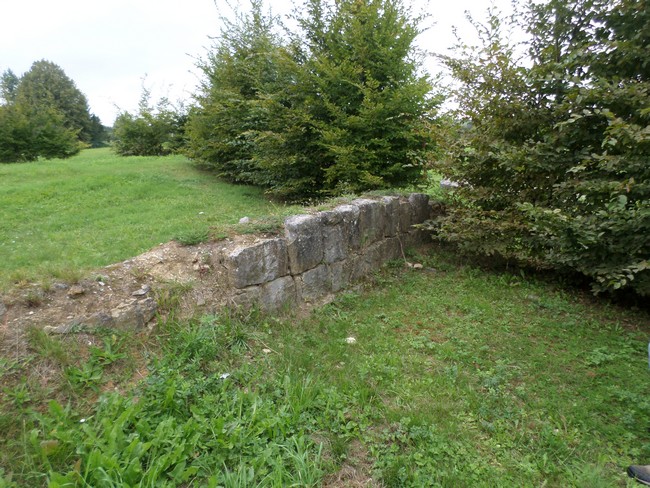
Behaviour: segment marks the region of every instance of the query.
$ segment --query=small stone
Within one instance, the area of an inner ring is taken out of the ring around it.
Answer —
[[[440,182],[440,187],[443,189],[455,188],[459,187],[459,183],[445,178],[442,178]]]
[[[74,329],[76,324],[67,324],[56,326],[44,326],[43,331],[49,334],[66,334],[70,332]]]
[[[250,218],[248,217],[244,217],[239,220],[239,224],[249,224],[250,222]]]
[[[98,281],[99,286],[104,287],[105,285],[105,283],[101,281]]]
[[[139,289],[132,293],[132,296],[145,296],[151,289],[152,288],[148,285],[144,285]]]
[[[71,298],[77,297],[84,294],[86,290],[82,287],[78,285],[75,285],[69,288],[67,295]]]
[[[68,285],[64,283],[55,283],[53,286],[54,289],[59,290],[66,290],[70,288],[69,285]]]

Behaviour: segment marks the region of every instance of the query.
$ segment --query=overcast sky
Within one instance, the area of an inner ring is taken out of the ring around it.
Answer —
[[[45,59],[59,65],[88,99],[91,111],[99,116],[104,125],[112,125],[119,110],[135,111],[141,93],[142,79],[146,76],[145,86],[151,89],[154,99],[167,95],[171,100],[188,99],[196,86],[200,75],[195,59],[204,57],[212,42],[209,38],[219,33],[219,14],[230,12],[222,0],[186,0],[14,0],[3,4],[0,32],[0,73],[9,68],[19,76],[28,70],[34,61]],[[509,12],[510,0],[429,0],[427,10],[435,24],[419,42],[428,49],[443,52],[454,43],[452,27],[457,26],[461,35],[470,36],[472,32],[464,18],[464,11],[469,10],[475,18],[481,19],[492,2],[505,12]],[[291,8],[291,0],[266,1],[276,13],[288,12]],[[424,0],[414,0],[416,9],[426,5]]]

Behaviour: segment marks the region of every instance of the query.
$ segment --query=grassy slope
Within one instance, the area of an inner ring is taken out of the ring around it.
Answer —
[[[92,149],[68,160],[43,161],[26,164],[0,165],[0,288],[12,282],[23,280],[37,280],[50,276],[64,278],[83,269],[110,264],[136,255],[158,244],[179,236],[205,233],[211,227],[215,233],[227,225],[235,224],[245,215],[251,218],[284,214],[289,210],[271,204],[258,189],[249,187],[229,185],[211,175],[199,172],[182,156],[156,157],[117,157],[107,149]]]
[[[244,324],[221,317],[203,317],[189,324],[161,323],[151,337],[103,335],[88,351],[87,338],[48,338],[32,333],[29,359],[5,362],[2,383],[7,386],[0,407],[0,430],[6,433],[0,448],[0,465],[23,486],[40,486],[48,477],[62,482],[83,478],[91,487],[107,478],[172,486],[188,482],[197,486],[315,486],[341,478],[335,486],[360,486],[370,475],[387,487],[635,486],[623,473],[628,463],[650,463],[650,381],[646,348],[650,325],[648,314],[622,309],[524,277],[484,272],[437,251],[423,259],[424,271],[405,271],[399,263],[376,278],[377,287],[363,294],[348,293],[303,321],[256,317]],[[116,388],[128,391],[142,373],[145,377],[130,394],[107,394],[95,404],[98,393]],[[54,407],[41,416],[50,397],[71,405],[67,410]],[[147,374],[135,358],[142,359],[144,350],[149,354]],[[45,369],[51,382],[42,381]]]

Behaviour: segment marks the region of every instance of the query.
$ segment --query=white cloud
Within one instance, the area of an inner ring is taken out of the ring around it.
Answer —
[[[113,0],[106,2],[91,0],[20,0],[3,5],[3,25],[0,31],[0,71],[10,68],[19,75],[27,71],[34,61],[46,59],[59,65],[87,97],[92,111],[100,116],[104,124],[112,124],[117,112],[116,105],[125,110],[135,110],[141,91],[141,79],[147,74],[147,86],[153,87],[154,97],[169,95],[172,100],[187,96],[197,84],[198,71],[195,66],[195,58],[204,56],[211,43],[209,37],[219,33],[219,8],[228,11],[223,0],[187,0]],[[491,2],[487,0],[470,0],[451,2],[432,0],[427,8],[436,25],[423,35],[421,45],[428,50],[443,51],[453,44],[452,25],[464,25],[464,10],[470,10],[480,19]],[[269,2],[275,12],[290,11],[290,0]],[[495,0],[496,4],[508,11],[509,0]],[[423,8],[424,2],[417,0],[416,7]]]

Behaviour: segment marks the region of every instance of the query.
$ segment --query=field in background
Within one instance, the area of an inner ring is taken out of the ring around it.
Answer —
[[[219,234],[243,217],[270,219],[291,213],[291,208],[272,203],[256,188],[228,184],[208,173],[201,172],[182,156],[156,157],[117,157],[108,148],[87,150],[68,160],[55,160],[24,164],[0,165],[0,289],[21,281],[39,281],[54,278],[74,281],[82,270],[118,262],[143,252],[158,244],[175,238],[190,242]]]
[[[395,262],[374,278],[374,286],[366,291],[349,292],[304,320],[251,315],[244,322],[227,316],[203,316],[189,322],[163,321],[150,332],[136,334],[114,331],[51,337],[37,330],[28,331],[27,355],[0,354],[0,486],[140,486],[258,486],[513,487],[518,486],[585,487],[638,486],[624,474],[627,464],[650,462],[650,376],[647,363],[647,339],[650,334],[648,313],[624,309],[517,274],[490,273],[469,265],[437,248],[428,256],[408,256],[424,265],[422,270],[405,269],[403,262]]]

